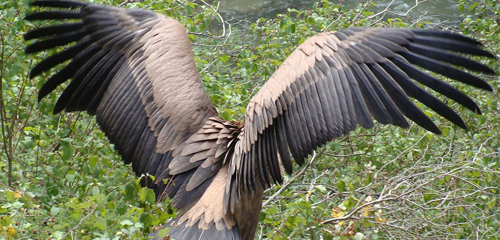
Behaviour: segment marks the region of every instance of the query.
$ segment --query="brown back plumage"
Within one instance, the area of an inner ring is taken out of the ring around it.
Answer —
[[[434,30],[424,30],[353,28],[313,36],[298,47],[252,99],[247,108],[243,128],[239,124],[221,119],[209,99],[198,76],[186,31],[176,20],[145,10],[129,10],[77,2],[48,0],[33,2],[35,6],[62,8],[68,10],[34,13],[27,16],[27,20],[56,19],[76,19],[81,21],[40,28],[25,34],[26,39],[42,39],[27,47],[26,52],[33,53],[76,42],[73,46],[53,55],[36,65],[31,72],[31,78],[67,60],[72,60],[44,84],[39,93],[40,100],[70,78],[53,111],[85,111],[96,116],[99,125],[122,156],[125,163],[131,163],[137,175],[154,175],[156,182],[144,176],[143,184],[154,189],[158,200],[169,197],[181,212],[180,216],[166,224],[173,239],[253,239],[257,225],[264,190],[274,182],[282,182],[281,165],[290,174],[292,170],[292,157],[299,165],[314,150],[335,138],[353,130],[358,124],[368,129],[373,126],[372,117],[380,123],[408,127],[407,117],[429,131],[439,133],[439,129],[409,98],[414,98],[458,126],[465,128],[465,123],[453,110],[416,84],[414,80],[454,100],[472,111],[480,113],[479,108],[470,98],[449,85],[418,69],[415,65],[479,88],[491,90],[490,86],[478,77],[455,68],[451,64],[471,70],[494,74],[490,68],[455,53],[464,53],[481,56],[495,57],[480,48],[480,44],[472,39],[456,34]]]

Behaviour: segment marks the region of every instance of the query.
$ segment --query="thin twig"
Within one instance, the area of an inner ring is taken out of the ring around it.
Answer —
[[[86,219],[91,215],[94,213],[97,208],[97,204],[96,204],[93,209],[92,209],[90,213],[89,213],[81,219],[80,218],[80,222],[76,225],[64,235],[61,239],[65,239],[66,237],[67,236],[81,225],[85,220]]]
[[[262,207],[264,208],[272,201],[282,192],[290,186],[294,181],[296,179],[300,176],[302,176],[306,171],[312,164],[316,159],[318,155],[316,152],[317,151],[314,151],[310,161],[295,175],[281,186],[281,188],[277,191],[263,203]]]

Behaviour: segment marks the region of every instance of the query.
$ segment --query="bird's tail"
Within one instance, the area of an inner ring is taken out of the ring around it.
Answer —
[[[178,240],[191,239],[217,239],[238,240],[242,239],[233,213],[224,210],[224,190],[226,185],[228,166],[226,165],[220,169],[210,185],[199,200],[191,207],[180,216],[170,221],[157,231],[151,234],[151,239],[161,239],[168,236],[172,239]]]

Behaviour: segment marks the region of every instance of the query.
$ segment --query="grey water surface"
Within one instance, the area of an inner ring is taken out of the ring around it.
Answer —
[[[414,20],[423,16],[425,20],[437,23],[443,23],[447,25],[457,25],[460,23],[461,13],[458,7],[458,0],[432,0],[424,1],[418,0],[418,4],[415,8],[417,1],[413,0],[374,0],[375,6],[370,6],[369,10],[373,12],[379,12],[385,9],[389,6],[389,10],[398,14],[404,14],[409,11],[408,17]],[[224,18],[248,19],[252,22],[262,17],[267,18],[275,18],[277,14],[285,13],[289,7],[301,10],[312,9],[313,4],[319,0],[250,0],[221,0],[219,9]],[[347,7],[352,8],[365,1],[359,0],[345,0],[342,4]],[[340,3],[338,0],[333,0],[332,3],[336,4]]]

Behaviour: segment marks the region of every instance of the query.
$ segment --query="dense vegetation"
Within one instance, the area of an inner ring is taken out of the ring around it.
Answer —
[[[496,91],[491,95],[458,83],[451,83],[478,101],[484,115],[475,115],[451,101],[443,100],[457,109],[468,125],[468,131],[457,128],[419,104],[444,132],[441,136],[432,134],[415,125],[407,129],[379,125],[369,130],[360,129],[323,147],[302,167],[296,166],[294,176],[287,176],[284,184],[268,190],[257,235],[258,239],[444,239],[498,239],[500,235],[500,150],[499,77],[483,76]],[[2,128],[0,170],[0,239],[134,239],[144,237],[156,226],[177,215],[167,202],[156,204],[153,191],[141,187],[129,166],[124,165],[92,118],[82,113],[50,114],[57,97],[54,93],[40,103],[36,101],[37,90],[51,73],[29,80],[28,73],[32,66],[51,53],[28,56],[23,53],[23,33],[42,23],[30,23],[23,20],[24,14],[33,10],[28,5],[29,0],[15,1],[0,0],[1,60],[0,65],[1,87],[0,110]],[[130,8],[145,7],[170,16],[182,22],[191,34],[196,59],[204,84],[223,118],[241,120],[248,100],[294,48],[314,33],[353,26],[444,27],[422,20],[403,18],[382,18],[387,14],[370,12],[367,5],[360,5],[355,9],[346,9],[333,3],[321,2],[304,11],[291,10],[275,19],[261,19],[249,25],[225,22],[215,11],[215,7],[183,1],[147,1],[124,4]],[[462,32],[485,43],[487,49],[500,57],[500,2],[495,0],[471,2],[464,0],[460,4],[464,17],[460,27],[448,30]],[[500,74],[499,60],[482,60]],[[119,5],[119,0],[93,0],[101,3]]]

